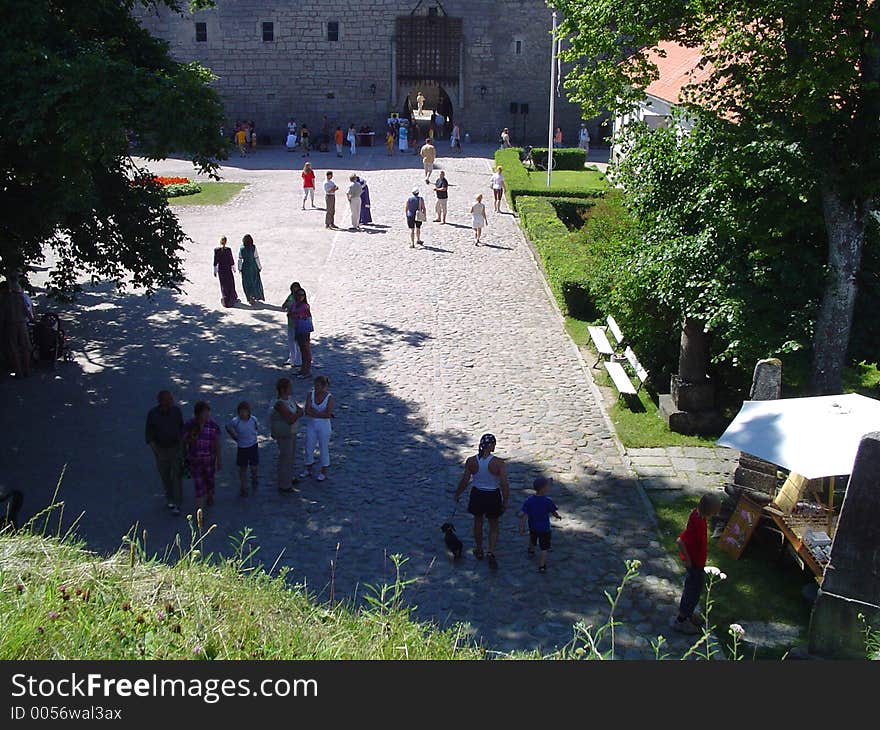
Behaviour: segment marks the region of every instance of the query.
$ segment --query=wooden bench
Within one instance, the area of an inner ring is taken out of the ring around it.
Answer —
[[[597,359],[592,367],[595,368],[604,355],[610,357],[615,351],[608,339],[604,328],[599,326],[588,326],[588,332],[598,355]]]
[[[616,321],[610,314],[607,318],[607,328],[611,333],[616,343],[615,351],[624,345],[625,338]]]
[[[604,362],[605,369],[612,380],[620,395],[629,395],[633,396],[637,395],[642,386],[646,381],[648,377],[648,372],[642,365],[637,358],[631,347],[627,347],[624,354],[625,357],[635,373],[638,383],[637,387],[633,385],[621,362],[614,360]]]

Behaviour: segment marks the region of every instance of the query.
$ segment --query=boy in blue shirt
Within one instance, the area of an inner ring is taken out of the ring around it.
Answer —
[[[523,505],[521,512],[520,534],[525,534],[525,526],[528,519],[529,531],[529,540],[528,555],[534,555],[536,544],[540,547],[539,565],[538,570],[541,574],[546,572],[546,555],[551,543],[550,514],[557,519],[561,518],[553,501],[547,495],[552,480],[544,477],[537,477],[532,484],[536,494],[528,498]]]

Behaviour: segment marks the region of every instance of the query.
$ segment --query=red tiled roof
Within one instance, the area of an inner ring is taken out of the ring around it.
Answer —
[[[653,50],[648,53],[648,60],[656,64],[659,72],[659,78],[653,82],[645,89],[645,93],[673,104],[682,102],[681,93],[683,87],[704,81],[709,77],[713,70],[709,63],[702,68],[697,68],[702,56],[701,48],[689,48],[673,41],[664,41],[658,44],[657,48],[665,53],[665,58]]]

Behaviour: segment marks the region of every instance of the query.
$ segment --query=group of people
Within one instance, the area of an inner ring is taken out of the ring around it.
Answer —
[[[255,152],[257,148],[257,136],[255,127],[255,123],[252,121],[236,121],[234,128],[234,139],[239,151],[240,157],[244,157],[249,153]]]
[[[253,306],[259,301],[264,301],[265,297],[260,274],[262,267],[253,238],[250,234],[245,234],[238,254],[237,267],[241,277],[242,289],[249,304]],[[236,291],[234,271],[236,267],[236,261],[227,243],[227,237],[223,236],[214,251],[213,265],[215,278],[218,278],[221,292],[221,302],[224,307],[232,307],[240,301]]]
[[[578,132],[578,147],[589,153],[590,135],[586,123],[582,123]],[[501,148],[510,148],[512,145],[509,128],[504,127],[500,133],[499,142]],[[553,138],[553,148],[561,148],[563,145],[563,133],[561,127],[557,126],[554,131]]]
[[[372,224],[371,205],[369,189],[366,179],[353,172],[349,177],[349,184],[345,192],[351,215],[351,225],[348,230],[360,231],[363,225]],[[326,229],[339,230],[335,220],[336,210],[336,194],[340,189],[335,180],[333,171],[327,170],[325,174],[325,180],[323,184],[325,205],[325,225]],[[303,195],[302,210],[306,209],[306,201],[309,200],[312,208],[316,208],[314,201],[316,182],[316,174],[308,161],[301,174]]]
[[[260,438],[264,431],[249,402],[241,401],[223,429],[212,416],[211,406],[204,399],[195,402],[192,419],[185,420],[170,391],[162,389],[157,396],[157,405],[147,413],[144,439],[152,451],[163,487],[167,508],[176,516],[182,512],[184,479],[192,479],[196,510],[214,505],[218,472],[222,469],[223,458],[222,435],[224,431],[235,445],[240,497],[246,497],[259,489]],[[291,492],[298,481],[312,476],[317,457],[320,470],[316,475],[317,481],[325,481],[330,466],[329,443],[334,404],[329,378],[318,375],[302,406],[295,402],[290,378],[280,378],[276,385],[276,394],[269,405],[268,414],[270,434],[278,449],[277,487],[280,492]],[[300,424],[305,430],[304,467],[298,477],[294,475],[295,440]]]

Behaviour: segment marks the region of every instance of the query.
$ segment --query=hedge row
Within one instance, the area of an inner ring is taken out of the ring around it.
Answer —
[[[516,208],[523,229],[538,253],[551,290],[563,312],[578,319],[591,320],[599,316],[590,296],[589,286],[591,262],[588,252],[578,237],[572,234],[557,214],[554,203],[576,203],[583,206],[593,206],[594,202],[583,198],[566,199],[532,196],[522,196],[517,199]]]
[[[583,170],[586,163],[586,154],[585,150],[578,148],[555,148],[553,152],[553,156],[556,163],[555,169],[560,170]],[[546,166],[546,162],[548,153],[546,148],[533,147],[531,151],[533,159]]]
[[[525,167],[520,160],[522,148],[509,148],[496,151],[495,156],[495,163],[502,166],[507,190],[507,195],[512,208],[519,196],[531,196],[555,198],[600,198],[605,196],[607,188],[592,188],[583,186],[569,187],[554,185],[550,189],[536,184]]]

